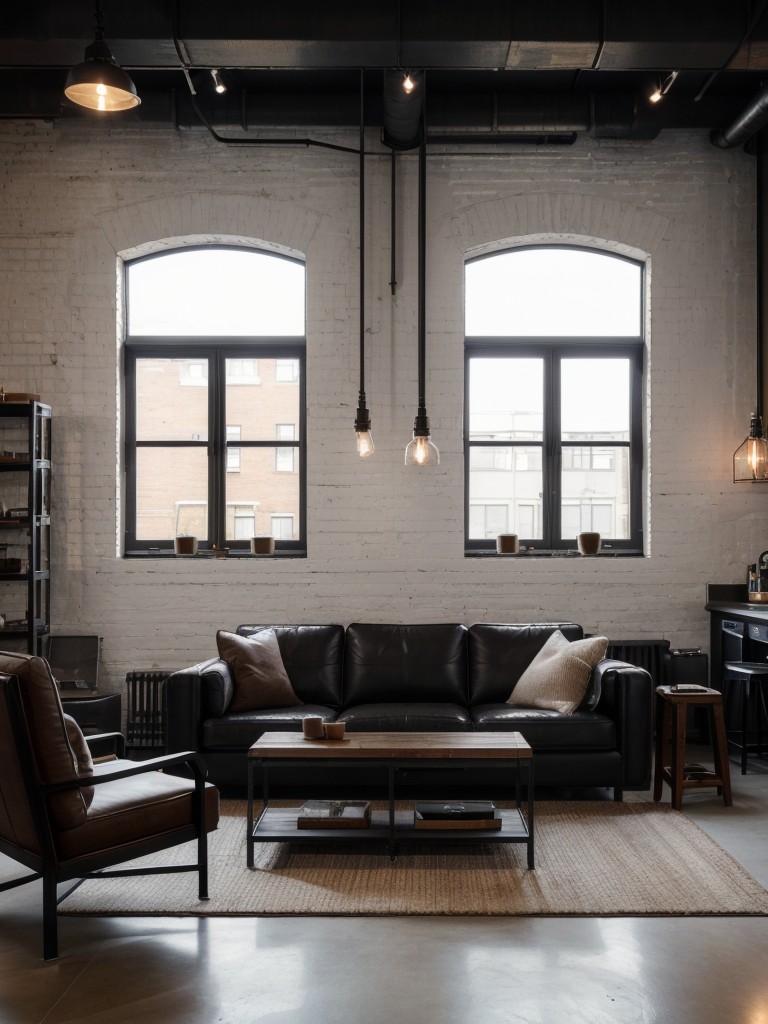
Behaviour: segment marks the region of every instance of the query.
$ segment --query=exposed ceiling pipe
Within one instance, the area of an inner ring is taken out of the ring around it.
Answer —
[[[727,128],[713,131],[710,136],[711,142],[719,148],[725,149],[730,148],[746,143],[759,131],[768,125],[768,84],[765,84],[745,108]]]

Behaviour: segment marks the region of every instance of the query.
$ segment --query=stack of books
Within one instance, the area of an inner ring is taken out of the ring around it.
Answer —
[[[297,829],[366,828],[370,826],[371,807],[370,802],[362,801],[316,800],[309,800],[300,808],[297,820]]]
[[[446,802],[416,803],[414,826],[418,829],[485,830],[499,830],[502,826],[502,820],[493,802],[483,801],[446,801]]]

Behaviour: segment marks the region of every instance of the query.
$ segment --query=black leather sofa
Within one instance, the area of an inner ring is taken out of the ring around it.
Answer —
[[[319,714],[326,721],[344,721],[349,731],[520,731],[533,748],[536,787],[612,787],[615,800],[626,790],[650,787],[652,682],[647,670],[606,658],[594,668],[583,704],[572,714],[512,706],[506,703],[515,683],[556,628],[572,641],[583,638],[582,627],[573,623],[506,624],[457,624],[397,625],[354,623],[345,629],[339,625],[273,625],[285,667],[296,694],[306,703],[295,707],[228,714],[234,684],[228,664],[216,657],[170,675],[164,693],[168,752],[194,749],[204,754],[211,780],[221,786],[244,786],[247,768],[246,751],[264,730],[301,730],[303,717]],[[313,768],[284,769],[284,792],[310,796],[332,790],[339,797],[370,789],[384,780]],[[403,787],[424,794],[448,787],[456,797],[483,785],[483,794],[510,786],[510,779],[482,777],[458,770],[448,773],[412,772]],[[236,632],[246,636],[266,627],[243,624]]]

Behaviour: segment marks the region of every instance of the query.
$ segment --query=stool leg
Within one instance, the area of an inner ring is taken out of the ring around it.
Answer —
[[[748,718],[750,691],[749,678],[747,675],[742,684],[742,698],[741,709],[742,713],[741,744],[741,775],[747,775],[747,748],[748,726]]]
[[[668,727],[668,703],[659,696],[656,702],[656,739],[655,756],[654,787],[653,800],[658,803],[662,797],[664,762],[669,742]]]
[[[686,706],[682,703],[677,703],[673,706],[674,724],[671,776],[672,780],[672,805],[675,809],[680,810],[682,801],[684,774],[685,750]]]
[[[727,742],[722,703],[710,706],[713,740],[713,746],[715,770],[722,783],[721,787],[724,805],[728,807],[732,806],[732,799]]]

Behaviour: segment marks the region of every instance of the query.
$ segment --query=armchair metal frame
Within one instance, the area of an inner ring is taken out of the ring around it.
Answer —
[[[38,780],[34,754],[23,708],[20,685],[17,677],[0,675],[0,689],[4,691],[29,805],[41,853],[32,852],[6,838],[0,837],[0,852],[31,869],[34,873],[0,884],[0,893],[41,878],[43,882],[43,959],[52,961],[58,957],[57,905],[72,889],[57,899],[57,884],[75,879],[102,878],[197,871],[199,899],[208,900],[208,863],[206,823],[204,802],[206,766],[200,754],[191,751],[156,757],[126,766],[126,761],[116,761],[114,770],[107,764],[100,765],[99,772],[90,777],[54,785],[43,785]],[[93,852],[61,862],[57,854],[53,836],[55,829],[48,812],[47,799],[51,794],[73,789],[104,785],[117,780],[178,766],[186,766],[194,778],[193,821],[188,825],[160,835],[149,836],[120,846]],[[116,864],[161,851],[197,839],[197,859],[195,864],[104,870]],[[108,734],[100,734],[97,739],[104,740]]]

